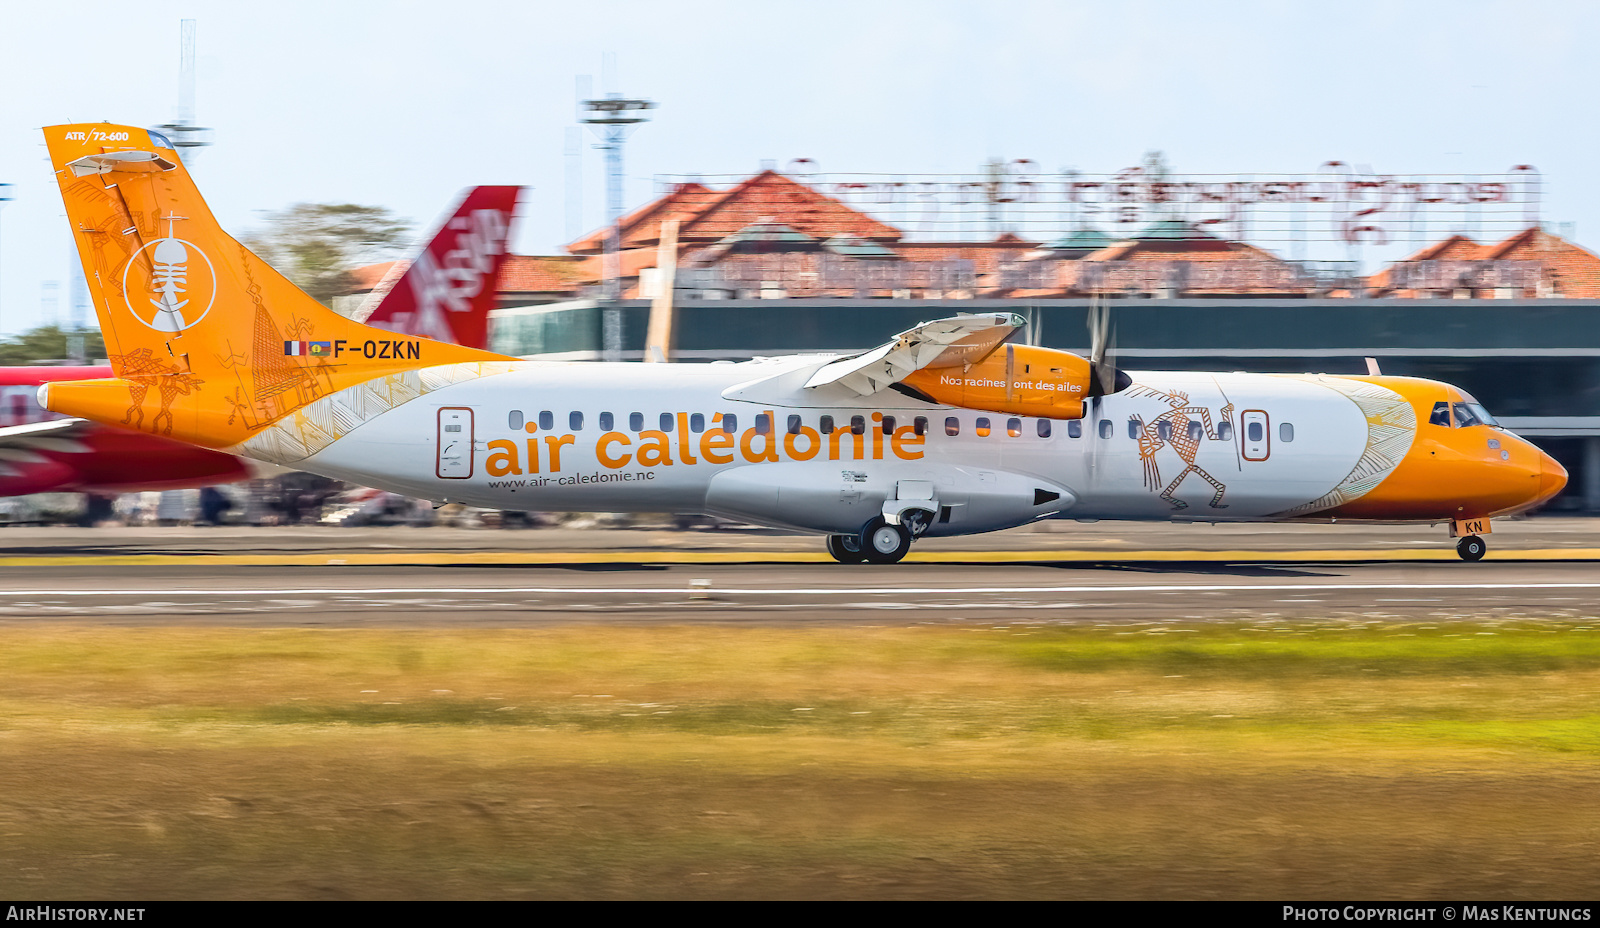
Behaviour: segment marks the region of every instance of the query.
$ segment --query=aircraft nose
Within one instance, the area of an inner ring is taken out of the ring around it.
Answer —
[[[1547,454],[1540,451],[1540,463],[1539,492],[1534,504],[1543,503],[1558,494],[1565,486],[1568,480],[1568,473],[1562,465]]]

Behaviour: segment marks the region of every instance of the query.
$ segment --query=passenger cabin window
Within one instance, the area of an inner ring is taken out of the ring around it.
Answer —
[[[691,415],[689,421],[691,431],[695,433],[702,433],[705,428],[705,419],[703,414],[697,413]]]
[[[1246,428],[1247,434],[1247,441],[1254,443],[1263,441],[1264,435],[1264,428],[1262,423],[1258,421],[1253,421],[1248,423]]]
[[[1285,442],[1292,442],[1294,439],[1294,428],[1291,423],[1283,422],[1280,425],[1280,441]]]
[[[1100,420],[1098,428],[1099,437],[1102,439],[1111,439],[1113,436],[1113,423],[1109,420]]]
[[[569,413],[569,431],[581,431],[583,427],[584,414],[580,411],[573,411]]]
[[[976,421],[975,428],[975,432],[978,437],[988,437],[991,430],[991,424],[989,419],[985,417],[979,417]]]
[[[599,415],[599,426],[602,431],[610,431],[614,430],[615,423],[613,414],[610,412],[601,412]]]
[[[524,413],[519,410],[511,410],[508,416],[508,427],[512,430],[521,430],[524,428],[525,418]]]
[[[791,435],[799,435],[802,424],[800,415],[789,415],[787,419],[787,433]]]
[[[1041,438],[1050,438],[1052,430],[1051,420],[1045,419],[1038,419],[1036,427],[1037,435]]]
[[[830,435],[835,431],[834,418],[830,415],[825,415],[821,417],[819,424],[819,431],[824,435]]]
[[[1017,438],[1021,436],[1022,432],[1022,424],[1020,418],[1013,417],[1007,419],[1007,433],[1009,437]]]
[[[886,436],[891,436],[895,429],[896,421],[895,417],[889,416],[884,416],[882,420],[882,433]]]
[[[1078,439],[1082,438],[1082,424],[1080,420],[1070,420],[1067,425],[1067,434],[1069,438]]]
[[[945,419],[945,429],[947,436],[955,436],[959,435],[960,429],[959,418],[952,416]]]
[[[760,413],[755,416],[754,425],[754,429],[757,434],[764,435],[768,434],[772,431],[771,422],[771,417],[765,413]]]
[[[1233,425],[1231,421],[1224,421],[1218,424],[1218,439],[1224,441],[1232,441]]]
[[[1198,422],[1192,421],[1188,423],[1186,430],[1187,437],[1190,442],[1199,442],[1204,436],[1202,425]]]
[[[1142,421],[1136,417],[1131,417],[1128,422],[1128,437],[1131,439],[1137,439],[1142,429]]]
[[[851,425],[850,430],[853,435],[861,435],[865,434],[865,417],[859,416],[851,416]]]
[[[1170,441],[1172,436],[1171,422],[1164,420],[1156,422],[1156,429],[1158,438],[1163,441]]]
[[[540,429],[549,431],[554,429],[554,415],[550,410],[540,411],[538,418],[538,422]]]
[[[633,431],[638,432],[643,430],[644,418],[642,413],[638,412],[634,412],[629,414],[629,428]]]
[[[928,421],[926,417],[920,416],[914,417],[913,426],[914,435],[919,437],[927,435]]]
[[[737,431],[737,415],[730,413],[724,413],[721,418],[720,423],[724,431],[729,434],[735,434]]]
[[[674,425],[674,416],[670,413],[661,413],[659,417],[659,425],[660,431],[667,432],[672,432]]]

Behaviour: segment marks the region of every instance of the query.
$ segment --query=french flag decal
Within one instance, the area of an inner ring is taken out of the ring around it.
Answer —
[[[305,356],[309,354],[309,343],[305,341],[284,341],[284,356]]]

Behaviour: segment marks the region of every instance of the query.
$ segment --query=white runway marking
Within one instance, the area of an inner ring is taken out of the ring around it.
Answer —
[[[1329,583],[1092,585],[1033,587],[932,587],[758,588],[712,587],[710,592],[754,596],[937,595],[968,594],[1141,593],[1353,591],[1417,591],[1434,590],[1456,592],[1464,590],[1507,591],[1600,589],[1600,582],[1496,583]],[[407,587],[180,590],[164,589],[26,590],[0,590],[0,598],[33,597],[47,600],[62,597],[131,596],[158,594],[167,597],[294,596],[325,595],[338,596],[500,594],[618,594],[622,595],[661,594],[688,595],[688,586],[646,588],[614,587],[465,587],[431,588]],[[298,604],[291,600],[278,600],[284,604]],[[31,602],[18,605],[43,605]]]

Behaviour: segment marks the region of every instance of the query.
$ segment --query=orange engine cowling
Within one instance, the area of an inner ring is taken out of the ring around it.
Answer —
[[[940,403],[987,411],[1056,419],[1077,419],[1083,417],[1083,401],[1089,394],[1092,375],[1090,361],[1068,352],[1025,345],[1006,344],[979,363],[961,367],[923,368],[904,378],[903,383]]]

